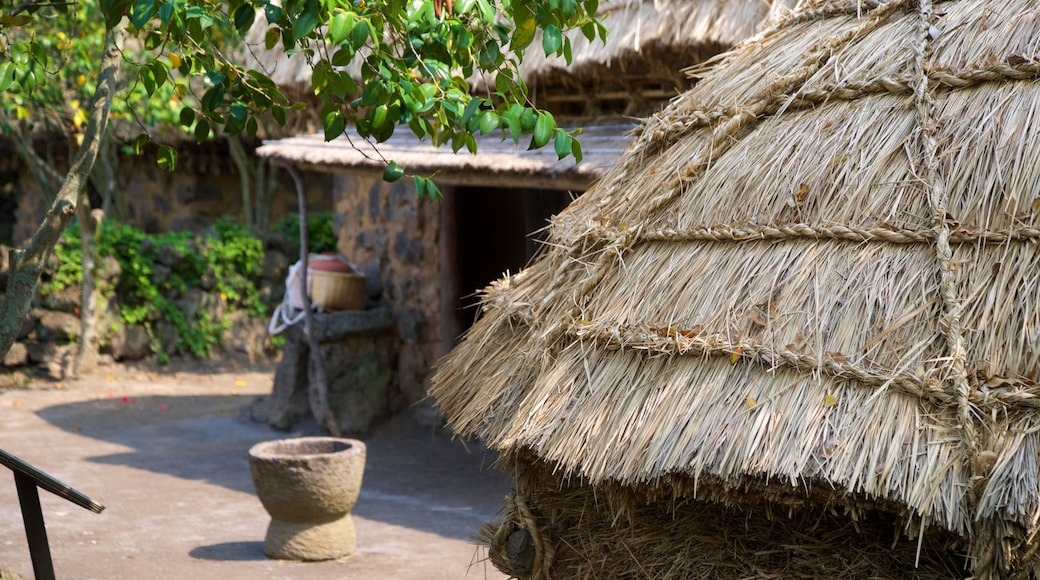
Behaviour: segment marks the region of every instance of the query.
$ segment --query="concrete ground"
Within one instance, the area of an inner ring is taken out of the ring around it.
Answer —
[[[42,490],[41,497],[57,577],[64,579],[366,579],[505,579],[486,559],[486,554],[470,537],[485,522],[495,518],[509,485],[505,476],[488,468],[492,458],[475,444],[465,445],[418,423],[405,413],[365,438],[368,454],[361,496],[353,512],[358,538],[358,553],[343,559],[315,564],[267,560],[262,551],[268,517],[253,492],[246,451],[256,442],[315,433],[306,426],[294,433],[282,433],[247,418],[250,403],[271,391],[273,366],[196,362],[163,368],[103,367],[95,377],[61,383],[37,380],[28,388],[0,390],[0,447],[78,489],[108,507],[97,515]],[[34,577],[12,476],[0,466],[0,567]]]

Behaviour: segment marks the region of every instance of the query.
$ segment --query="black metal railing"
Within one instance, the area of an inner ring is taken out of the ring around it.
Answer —
[[[54,580],[55,577],[38,489],[42,488],[90,511],[101,513],[106,507],[37,468],[0,449],[0,463],[12,470],[14,477],[35,576],[36,580]]]

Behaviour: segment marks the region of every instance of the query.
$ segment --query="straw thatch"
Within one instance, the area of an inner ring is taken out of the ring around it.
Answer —
[[[700,83],[646,123],[621,162],[553,222],[546,254],[526,270],[488,288],[484,316],[440,368],[431,391],[453,428],[510,455],[526,450],[555,470],[557,480],[580,479],[590,491],[604,485],[653,487],[678,474],[691,485],[672,489],[675,500],[695,498],[738,504],[749,485],[782,504],[852,505],[864,501],[905,521],[906,528],[954,534],[964,542],[969,568],[981,577],[1039,574],[1036,534],[1040,517],[1040,389],[1036,382],[1040,357],[1040,142],[1040,6],[1031,0],[855,0],[811,3],[705,68]]]
[[[541,47],[541,36],[537,35],[519,69],[520,75],[527,82],[535,103],[562,115],[589,116],[604,114],[620,114],[644,116],[660,109],[664,103],[693,84],[682,73],[682,69],[705,61],[753,34],[764,22],[788,12],[795,0],[608,0],[600,4],[597,16],[609,32],[606,40],[589,41],[579,29],[566,34],[572,46],[572,60],[569,65],[562,56],[544,57]]]
[[[641,61],[670,76],[678,73],[677,64],[699,62],[751,36],[763,22],[788,12],[795,2],[791,0],[607,0],[600,4],[597,16],[609,32],[606,40],[589,41],[580,30],[574,30],[567,33],[572,45],[572,62],[568,65],[563,57],[528,58],[521,64],[521,76],[530,82],[556,75],[597,75],[608,69]],[[528,57],[540,55],[540,42],[535,42]],[[678,61],[668,58],[687,54]],[[642,75],[646,70],[635,70]]]

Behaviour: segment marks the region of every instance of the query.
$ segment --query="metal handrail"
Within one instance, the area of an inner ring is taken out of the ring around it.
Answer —
[[[106,508],[84,494],[28,463],[0,449],[0,463],[12,470],[14,477],[35,576],[36,580],[55,580],[55,575],[39,497],[38,488],[44,489],[77,505],[96,513],[100,513]]]

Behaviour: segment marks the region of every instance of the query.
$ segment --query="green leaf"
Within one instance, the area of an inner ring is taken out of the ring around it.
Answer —
[[[413,176],[413,184],[416,190],[418,199],[421,199],[427,195],[427,185],[429,180],[423,177],[417,176]]]
[[[550,24],[543,29],[542,44],[546,57],[560,52],[563,44],[563,38],[561,29],[557,25]]]
[[[438,187],[431,179],[419,176],[413,176],[413,184],[416,190],[418,199],[422,199],[426,197],[435,198],[439,199],[443,197]]]
[[[350,36],[356,22],[356,15],[352,12],[337,12],[333,18],[329,25],[329,37],[333,44],[340,45]]]
[[[153,96],[156,88],[156,84],[152,70],[148,68],[142,68],[139,73],[139,77],[144,87],[146,92],[149,97]]]
[[[167,145],[162,145],[158,148],[157,157],[159,167],[171,171],[175,170],[178,156],[177,152],[171,147]]]
[[[241,102],[233,102],[229,108],[229,118],[236,124],[242,124],[246,120],[248,113],[246,105]]]
[[[211,111],[215,111],[219,106],[223,104],[225,92],[223,86],[217,86],[210,88],[204,95],[200,102],[205,110]]]
[[[511,137],[514,143],[519,143],[519,138],[522,133],[520,121],[520,113],[513,109],[511,109],[501,114],[500,118],[506,123]]]
[[[577,11],[577,0],[561,0],[561,10],[565,18],[569,20],[569,19],[573,18]]]
[[[374,80],[365,86],[361,99],[362,106],[370,106],[384,102],[389,95],[389,92],[383,83],[377,80]]]
[[[479,115],[479,129],[482,134],[488,134],[499,127],[499,116],[494,111],[486,110]]]
[[[581,31],[588,41],[591,42],[595,39],[596,35],[596,31],[595,22],[590,21],[581,26]]]
[[[351,44],[355,49],[359,49],[363,47],[369,38],[369,24],[364,20],[359,20],[355,25],[351,31],[350,40],[351,38]]]
[[[186,127],[190,127],[194,122],[196,118],[195,111],[190,107],[185,106],[181,110],[179,114],[179,121],[180,125]]]
[[[355,56],[355,51],[349,48],[344,48],[337,51],[333,56],[330,63],[334,66],[347,66]]]
[[[463,115],[461,119],[461,123],[465,124],[469,122],[469,121],[477,111],[481,104],[481,98],[471,98],[469,102],[465,108]]]
[[[533,131],[538,118],[538,114],[536,110],[529,108],[525,108],[520,115],[520,128],[525,133]]]
[[[284,108],[280,106],[274,106],[271,110],[272,115],[274,119],[278,122],[280,126],[285,126],[287,123],[287,117],[286,112]]]
[[[510,42],[510,46],[513,51],[519,53],[530,44],[534,37],[536,26],[535,16],[527,6],[522,4],[516,7],[515,16],[515,28]]]
[[[265,34],[264,45],[267,50],[270,50],[277,45],[281,38],[281,30],[276,27],[270,27]]]
[[[558,128],[555,133],[554,144],[554,149],[560,160],[571,154],[573,138],[566,132]]]
[[[576,163],[580,163],[583,158],[583,154],[581,146],[579,141],[572,138],[571,151]]]
[[[0,92],[6,91],[13,82],[14,78],[15,68],[14,63],[9,61],[0,63]]]
[[[166,65],[160,60],[154,60],[150,67],[154,77],[155,83],[157,87],[161,86],[166,83],[168,76]]]
[[[142,29],[152,17],[154,15],[156,8],[154,0],[137,0],[133,7],[131,18],[131,22],[136,29]]]
[[[480,15],[481,20],[486,24],[492,24],[495,22],[497,15],[495,8],[492,3],[487,0],[476,0],[476,2]]]
[[[342,135],[346,127],[346,121],[342,112],[338,110],[332,110],[323,117],[324,135],[326,141],[330,141]]]
[[[255,117],[250,117],[247,121],[245,130],[248,138],[253,139],[256,135],[258,131],[258,125],[257,121]]]
[[[292,26],[292,37],[294,41],[298,41],[308,36],[315,29],[319,22],[319,18],[320,6],[316,0],[307,0],[303,11],[297,17]]]
[[[371,132],[377,142],[383,142],[390,138],[393,134],[400,116],[400,107],[396,104],[390,105],[379,105],[374,111],[372,115],[371,126]]]
[[[239,33],[244,35],[252,25],[255,19],[255,9],[249,4],[243,4],[236,9],[233,16],[235,29],[236,28]]]
[[[138,155],[142,153],[145,146],[150,142],[150,136],[146,133],[140,133],[134,140],[131,145],[131,148],[134,154]]]
[[[210,135],[210,126],[209,122],[204,119],[199,119],[195,126],[194,136],[199,143],[208,139]]]
[[[554,117],[549,113],[543,111],[538,115],[532,135],[532,139],[530,149],[537,149],[546,145],[552,137],[556,127]]]
[[[390,161],[385,168],[383,174],[383,180],[387,182],[394,182],[400,179],[404,174],[404,168],[394,161]]]
[[[268,3],[264,8],[266,20],[272,24],[281,23],[284,13],[281,7],[273,3]]]

